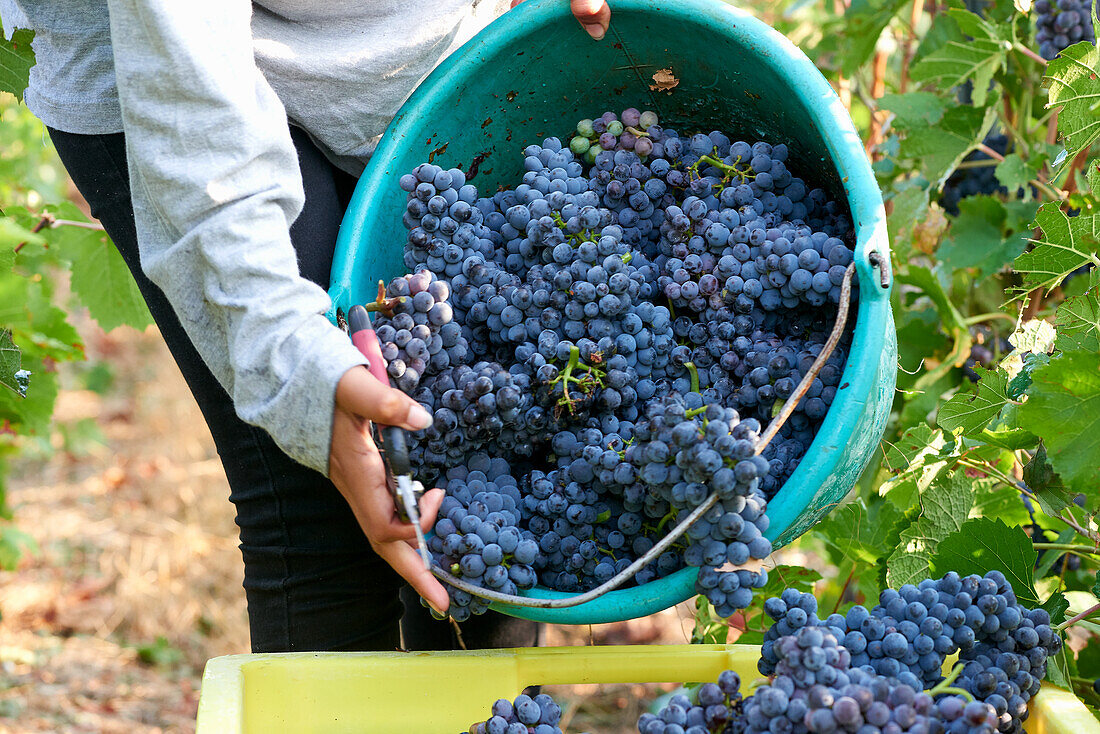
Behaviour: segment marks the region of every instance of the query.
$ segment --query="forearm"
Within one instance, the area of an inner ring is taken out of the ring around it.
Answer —
[[[300,277],[288,230],[303,201],[300,176],[283,109],[252,61],[248,3],[236,0],[179,4],[170,1],[110,0],[110,7],[119,91],[127,137],[130,171],[143,270],[161,287],[202,356],[233,399],[239,416],[266,429],[289,455],[318,470],[326,471],[335,384],[347,369],[364,361],[345,336],[322,316],[330,304],[323,290]]]

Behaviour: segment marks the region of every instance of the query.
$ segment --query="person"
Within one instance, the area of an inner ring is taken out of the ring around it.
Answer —
[[[383,464],[369,432],[370,421],[416,429],[429,425],[431,416],[411,398],[371,378],[347,336],[326,319],[328,282],[339,221],[359,175],[386,125],[416,84],[444,57],[505,9],[493,0],[438,0],[434,3],[244,0],[0,0],[4,28],[31,28],[36,59],[24,100],[44,124],[70,177],[121,252],[208,424],[229,481],[245,568],[244,579],[253,651],[435,649],[454,645],[450,626],[432,621],[416,602],[416,593],[441,612],[449,606],[446,591],[423,567],[411,544],[414,529],[398,520],[385,484]],[[487,615],[462,627],[468,646],[520,646],[538,641],[534,624]],[[570,0],[573,14],[593,40],[601,40],[611,19],[606,0]],[[442,501],[443,490],[431,489],[421,500],[422,525],[428,530]]]

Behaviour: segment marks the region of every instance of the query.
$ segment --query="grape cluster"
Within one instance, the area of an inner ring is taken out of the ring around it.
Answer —
[[[741,679],[734,671],[725,670],[718,677],[717,682],[706,682],[694,690],[694,699],[682,694],[675,695],[655,714],[643,713],[638,722],[639,734],[741,734],[745,729],[740,689]]]
[[[464,359],[465,345],[461,344],[461,329],[453,321],[453,308],[448,302],[450,287],[447,282],[440,280],[429,270],[422,270],[413,274],[393,279],[378,298],[383,311],[376,319],[375,326],[390,377],[400,389],[410,393],[419,385],[425,374],[437,374],[448,369],[454,356],[459,364]]]
[[[796,733],[807,732],[910,732],[917,734],[957,730],[974,734],[994,734],[997,721],[993,707],[979,702],[965,703],[959,696],[947,695],[937,700],[920,688],[852,666],[853,655],[838,641],[835,631],[827,627],[805,626],[796,633],[776,639],[772,650],[776,657],[775,674],[767,685],[760,687],[744,704],[747,734],[781,731]]]
[[[776,622],[765,635],[759,668],[766,676],[778,672],[782,653],[777,641],[806,627],[828,628],[851,654],[851,666],[920,690],[939,682],[946,657],[957,652],[962,668],[954,685],[990,706],[996,714],[998,732],[1019,732],[1027,715],[1027,702],[1034,696],[1046,671],[1047,658],[1061,648],[1061,639],[1050,625],[1050,617],[1043,609],[1029,610],[1020,605],[1004,574],[993,570],[983,577],[949,573],[940,579],[883,591],[875,608],[855,606],[844,615],[832,614],[825,620],[817,619],[816,599],[789,589],[780,597],[767,600],[764,611]]]
[[[411,437],[411,455],[419,481],[461,493],[438,520],[431,549],[439,563],[475,585],[510,591],[526,588],[530,569],[540,585],[574,593],[599,586],[629,566],[714,493],[718,499],[687,534],[643,568],[634,580],[641,584],[691,566],[700,568],[697,587],[725,615],[747,606],[767,575],[737,567],[769,555],[766,507],[808,449],[840,387],[850,336],[843,339],[773,441],[761,447],[760,433],[810,369],[831,331],[846,269],[853,260],[854,233],[846,209],[790,171],[786,145],[733,140],[719,131],[684,136],[662,127],[656,114],[630,109],[582,121],[566,144],[554,137],[523,148],[523,179],[515,186],[483,197],[460,171],[425,163],[399,180],[407,195],[405,264],[414,274],[393,280],[370,309],[380,313],[377,330],[395,382],[434,415],[433,426]],[[484,562],[483,549],[494,542],[460,526],[461,521],[518,538],[535,555]],[[480,613],[486,605],[450,588],[458,614]]]
[[[470,734],[562,734],[562,729],[558,727],[562,714],[561,708],[548,694],[540,693],[533,697],[521,694],[511,701],[507,699],[498,699],[491,707],[492,716],[486,721],[475,724],[468,730]]]
[[[1002,573],[993,571],[982,577],[950,573],[939,579],[882,591],[879,604],[869,611],[861,605],[821,621],[814,596],[789,589],[765,602],[765,613],[775,621],[766,634],[758,666],[769,681],[741,700],[738,676],[726,670],[717,682],[697,687],[694,700],[681,693],[656,714],[643,714],[637,723],[640,734],[745,734],[821,732],[943,734],[989,734],[1022,731],[1029,698],[1034,695],[1045,672],[1046,659],[1062,645],[1045,611],[1022,608]],[[940,674],[947,656],[958,651],[959,661],[947,679]]]
[[[446,492],[432,536],[428,541],[429,549],[441,564],[455,576],[477,585],[511,594],[533,587],[537,580],[533,564],[539,552],[538,544],[519,528],[521,495],[505,461],[474,453],[470,458],[469,468],[460,466],[449,471]],[[450,614],[456,621],[463,622],[472,614],[483,614],[488,608],[487,600],[452,587]]]
[[[1095,33],[1092,16],[1091,3],[1087,0],[1036,0],[1034,7],[1037,30],[1035,41],[1039,44],[1039,54],[1046,60],[1052,60],[1061,52],[1075,43],[1082,41],[1095,42]]]
[[[974,162],[989,161],[991,165],[984,165],[967,168],[960,168],[954,171],[944,184],[940,202],[946,211],[956,217],[959,213],[959,204],[961,200],[970,196],[999,194],[1007,196],[1008,190],[996,179],[993,157],[981,150],[975,150],[964,157],[964,162]],[[1006,135],[998,133],[990,133],[982,143],[1003,156],[1008,150],[1009,141]]]

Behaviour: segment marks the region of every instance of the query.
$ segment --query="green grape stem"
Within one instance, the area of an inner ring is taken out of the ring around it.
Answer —
[[[727,182],[731,180],[734,175],[738,177],[741,183],[755,178],[755,175],[739,169],[734,165],[727,164],[717,158],[710,155],[704,155],[699,158],[692,168],[697,174],[699,165],[705,163],[717,168],[726,174],[724,180]],[[740,156],[736,162],[740,162]]]
[[[700,392],[699,378],[697,369],[693,362],[687,361],[684,365],[689,371],[691,378],[691,392],[696,393]]]
[[[550,382],[551,387],[561,381],[563,388],[563,396],[559,401],[559,406],[566,407],[572,415],[575,410],[575,401],[570,395],[569,390],[570,382],[582,388],[582,393],[593,387],[599,387],[603,385],[603,374],[599,370],[580,361],[579,347],[571,346],[569,360],[558,376]],[[583,376],[577,377],[573,376],[574,371],[584,372]]]
[[[960,664],[955,666],[949,674],[942,681],[932,688],[928,690],[929,695],[934,696],[944,694],[958,695],[970,702],[974,701],[973,696],[967,691],[952,685],[962,672],[964,666]]]

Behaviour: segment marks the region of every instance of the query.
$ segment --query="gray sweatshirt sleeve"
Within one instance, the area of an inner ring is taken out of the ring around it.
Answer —
[[[346,370],[365,361],[346,336],[323,316],[330,303],[323,289],[300,277],[288,229],[304,203],[300,174],[283,107],[254,64],[250,24],[251,4],[245,0],[109,0],[112,42],[126,141],[142,269],[164,291],[201,356],[232,398],[240,418],[267,430],[284,451],[301,463],[327,474],[336,383]]]

